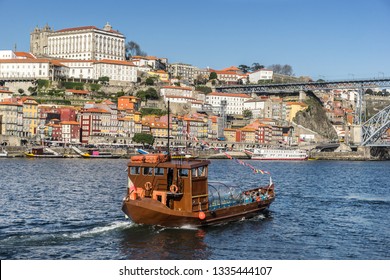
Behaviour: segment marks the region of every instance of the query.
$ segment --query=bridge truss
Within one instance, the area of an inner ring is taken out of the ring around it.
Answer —
[[[278,84],[269,84],[247,85],[239,85],[221,86],[216,88],[216,92],[244,93],[250,94],[255,93],[261,94],[264,93],[275,93],[307,91],[321,90],[336,89],[348,89],[371,88],[386,88],[390,87],[390,78],[380,78],[376,79],[357,79],[337,81],[329,81],[307,82],[288,83]]]
[[[390,105],[379,112],[367,121],[362,124],[362,139],[361,146],[390,146],[390,142],[382,140],[382,136],[390,127]]]

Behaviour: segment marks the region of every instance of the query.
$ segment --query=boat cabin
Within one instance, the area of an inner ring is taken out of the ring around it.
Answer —
[[[208,166],[211,162],[207,160],[188,160],[184,159],[176,160],[171,160],[169,156],[164,154],[149,154],[145,155],[139,155],[131,157],[128,167],[129,189],[130,191],[130,185],[134,184],[135,188],[129,198],[133,200],[148,198],[159,201],[170,209],[178,211],[187,211],[192,212],[207,211],[209,207],[208,196]]]

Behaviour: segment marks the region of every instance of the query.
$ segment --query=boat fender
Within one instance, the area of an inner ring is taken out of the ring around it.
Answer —
[[[144,186],[145,188],[145,190],[150,191],[152,189],[152,185],[151,182],[146,182]]]
[[[178,187],[177,186],[173,184],[173,185],[170,186],[170,191],[173,193],[177,193],[178,191]]]
[[[202,211],[201,210],[198,214],[198,216],[200,220],[204,220],[206,217],[205,213]]]

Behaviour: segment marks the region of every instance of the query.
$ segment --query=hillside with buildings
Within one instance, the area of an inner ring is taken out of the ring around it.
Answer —
[[[224,69],[202,69],[186,63],[170,63],[168,59],[154,56],[126,56],[126,37],[107,23],[102,29],[94,26],[72,27],[55,31],[47,25],[42,28],[35,28],[30,35],[30,52],[0,50],[0,142],[5,145],[18,145],[22,143],[55,142],[61,144],[133,144],[133,135],[141,133],[150,134],[155,138],[155,145],[164,146],[167,141],[167,102],[171,105],[171,136],[174,143],[181,144],[192,141],[198,144],[220,140],[231,143],[244,143],[250,145],[297,145],[301,143],[344,139],[346,128],[353,123],[357,92],[351,91],[328,90],[314,93],[319,99],[298,100],[298,96],[250,95],[243,93],[215,92],[215,85],[274,83],[297,81],[295,77],[277,74],[265,68],[244,72],[239,67],[231,66]],[[311,80],[304,76],[303,81]]]

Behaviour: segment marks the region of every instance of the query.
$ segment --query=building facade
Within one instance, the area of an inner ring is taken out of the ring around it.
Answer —
[[[58,58],[62,58],[86,60],[99,60],[104,59],[121,60],[125,60],[125,36],[119,32],[112,29],[111,25],[107,23],[102,30],[94,26],[87,26],[63,29],[55,31],[47,25],[40,30],[37,26],[30,35],[30,51],[37,56],[49,56]]]
[[[239,114],[243,114],[244,102],[251,99],[251,97],[245,94],[233,93],[226,93],[212,92],[206,96],[206,103],[211,104],[213,108],[213,112],[217,114],[221,112],[221,102],[225,101],[226,103],[225,114],[232,115]]]

